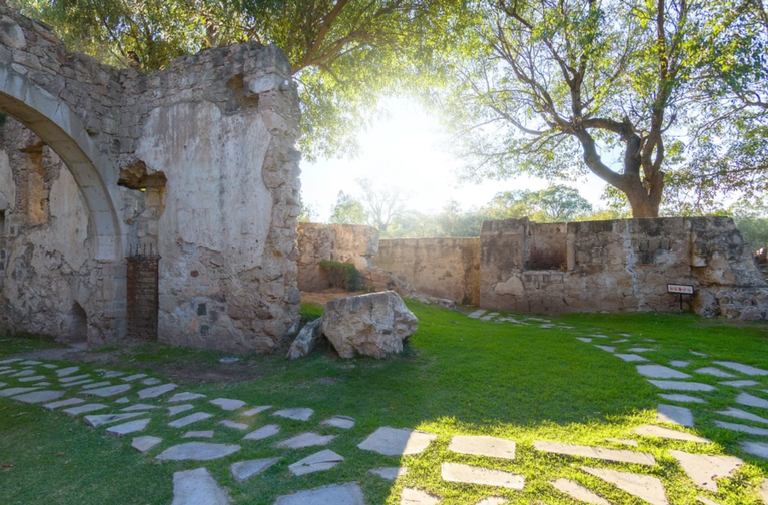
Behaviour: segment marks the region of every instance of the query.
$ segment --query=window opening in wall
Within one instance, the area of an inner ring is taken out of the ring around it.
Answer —
[[[79,303],[75,302],[68,315],[69,323],[67,342],[72,343],[80,343],[87,342],[87,336],[88,328],[87,315],[85,311]]]

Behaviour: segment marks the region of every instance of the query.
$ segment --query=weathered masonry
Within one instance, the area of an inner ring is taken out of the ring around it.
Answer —
[[[294,148],[300,116],[298,100],[287,59],[278,48],[253,43],[214,49],[175,60],[166,70],[149,74],[104,66],[83,55],[70,53],[44,24],[25,18],[0,2],[0,109],[10,117],[0,129],[0,331],[44,333],[95,345],[118,342],[127,335],[129,311],[143,326],[135,332],[146,338],[156,337],[170,344],[233,351],[268,351],[298,324],[299,297],[295,251],[299,182],[299,154]],[[155,269],[141,261],[131,267],[141,270],[127,277],[127,257],[138,250],[149,251],[159,259]],[[132,308],[126,303],[130,278],[142,284],[131,288]],[[157,307],[156,321],[146,313]]]
[[[560,223],[538,223],[515,219],[484,222],[480,238],[385,239],[370,243],[346,237],[345,244],[359,244],[357,255],[364,256],[366,250],[379,252],[367,259],[372,273],[363,277],[382,280],[381,269],[390,274],[389,285],[371,285],[376,289],[398,287],[393,278],[431,296],[492,308],[534,313],[668,311],[680,310],[678,295],[667,293],[667,284],[693,285],[695,295],[684,297],[685,306],[704,316],[768,320],[768,287],[733,221],[724,217],[700,217],[696,218],[659,218]],[[314,232],[300,234],[299,247],[302,251],[299,271],[313,271],[313,264],[304,261],[306,248],[333,254],[333,244],[305,245],[309,240],[326,237],[313,225]],[[358,233],[356,229],[341,227],[333,235]],[[344,250],[344,258],[355,258],[355,251]],[[303,290],[312,288],[299,283]]]

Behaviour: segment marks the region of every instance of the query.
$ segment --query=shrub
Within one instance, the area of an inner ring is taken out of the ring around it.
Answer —
[[[351,292],[359,290],[361,282],[361,276],[357,269],[352,264],[333,261],[320,261],[319,266],[326,276],[330,287],[335,288],[341,288]]]

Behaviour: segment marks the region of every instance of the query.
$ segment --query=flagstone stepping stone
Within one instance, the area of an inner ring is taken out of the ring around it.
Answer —
[[[103,425],[128,419],[136,417],[144,414],[140,412],[138,413],[115,414],[97,415],[89,415],[84,417],[84,421],[90,426],[96,428]]]
[[[175,394],[166,401],[172,403],[183,401],[188,401],[206,397],[206,395],[202,394],[187,392],[184,392]]]
[[[746,441],[742,441],[740,445],[743,451],[749,454],[759,457],[763,459],[768,459],[768,443],[750,442]]]
[[[370,435],[361,443],[357,446],[359,449],[372,451],[383,455],[392,456],[414,455],[419,454],[425,450],[433,440],[437,439],[437,435],[429,433],[407,429],[397,429],[389,427],[380,427]]]
[[[142,381],[143,384],[146,385],[152,386],[158,384],[159,384],[163,381],[157,378],[147,378]]]
[[[0,391],[0,397],[8,397],[18,395],[29,392],[39,390],[39,387],[17,387],[1,390]]]
[[[115,399],[115,403],[122,404],[129,403],[129,399],[127,397],[123,397],[116,400]]]
[[[122,380],[126,382],[129,382],[147,377],[147,374],[135,374],[128,376],[121,379]]]
[[[630,341],[626,339],[619,339],[621,340],[616,340],[612,342],[614,344],[625,343]]]
[[[146,404],[139,403],[122,409],[120,410],[124,412],[139,411],[144,411],[153,409],[157,408],[157,406]]]
[[[2,382],[0,382],[0,388],[6,387],[9,384]]]
[[[670,381],[662,380],[654,380],[650,379],[647,381],[661,389],[667,390],[686,391],[700,391],[705,392],[714,391],[716,387],[706,384],[691,382]]]
[[[336,437],[332,435],[323,436],[312,432],[307,432],[277,443],[275,447],[280,447],[296,449],[313,446],[324,446],[331,442]]]
[[[400,477],[408,474],[408,467],[381,467],[369,470],[368,472],[390,481],[393,481]]]
[[[648,361],[647,359],[639,355],[635,354],[615,354],[615,356],[627,362],[641,362]]]
[[[439,498],[422,490],[415,488],[407,487],[403,489],[401,497],[401,505],[437,505],[440,500]]]
[[[127,434],[133,433],[144,430],[150,421],[149,417],[144,419],[140,419],[110,427],[105,430],[105,434],[108,436],[121,437]]]
[[[48,382],[37,382],[33,384],[32,385],[32,386],[39,387],[49,386],[52,384]]]
[[[239,423],[234,421],[228,420],[223,420],[218,423],[219,424],[231,428],[235,429],[244,430],[249,428],[249,425],[243,423]]]
[[[713,376],[723,378],[732,378],[737,377],[730,373],[714,367],[704,367],[698,369],[694,371],[694,373]]]
[[[447,450],[454,452],[471,455],[491,457],[514,460],[515,456],[516,446],[515,442],[509,440],[487,436],[464,436],[458,435],[453,437]]]
[[[576,500],[595,505],[611,505],[611,503],[598,495],[592,492],[580,484],[574,481],[567,479],[561,478],[549,483],[558,490]]]
[[[697,495],[696,500],[703,505],[722,505],[722,504],[706,498],[704,497],[698,496]]]
[[[665,366],[653,364],[649,364],[647,365],[637,365],[636,368],[638,373],[644,376],[657,379],[683,379],[690,378],[691,375]]]
[[[11,373],[15,371],[15,369],[5,369],[7,370],[0,371],[0,375],[10,374]]]
[[[25,360],[18,364],[21,365],[38,365],[42,364],[42,362],[33,360]]]
[[[307,408],[296,408],[292,409],[279,410],[271,414],[274,416],[283,417],[289,419],[303,421],[307,421],[314,413],[313,409]]]
[[[56,375],[61,378],[64,377],[68,376],[78,371],[80,367],[67,367],[69,368],[59,369],[55,371]]]
[[[620,472],[614,470],[581,466],[582,470],[601,479],[613,484],[620,489],[653,505],[669,505],[662,482],[658,479],[654,477],[626,472]]]
[[[726,422],[715,420],[714,424],[720,428],[732,431],[745,433],[754,435],[763,436],[768,436],[768,429],[754,427],[746,425],[739,424]]]
[[[668,363],[672,366],[683,368],[689,366],[691,362],[690,361],[678,360],[673,360]]]
[[[679,402],[684,403],[699,403],[703,404],[707,402],[702,399],[684,394],[659,394],[660,397],[667,400]]]
[[[441,468],[441,474],[444,481],[451,482],[455,482],[508,488],[509,489],[523,489],[524,485],[524,476],[503,471],[455,463],[442,463]]]
[[[742,410],[730,407],[726,410],[722,411],[717,411],[717,413],[723,415],[739,419],[751,421],[766,424],[768,424],[768,419],[762,417]]]
[[[703,443],[712,443],[708,439],[691,434],[663,427],[652,425],[645,425],[635,428],[632,433],[642,436],[676,440]]]
[[[714,363],[721,366],[729,369],[734,370],[743,374],[751,376],[768,376],[768,371],[755,367],[734,362],[722,361],[714,361]]]
[[[217,398],[219,399],[209,400],[211,404],[218,406],[224,410],[229,411],[236,410],[245,406],[245,402],[240,400],[227,399],[221,398]]]
[[[116,371],[108,371],[104,373],[104,377],[107,378],[115,378],[120,377],[124,375],[128,372]]]
[[[120,385],[114,385],[106,387],[88,390],[82,390],[80,394],[93,395],[104,397],[108,397],[117,395],[122,393],[128,390],[130,390],[131,386],[127,384],[122,384]]]
[[[91,377],[90,374],[83,374],[81,375],[73,376],[71,375],[63,377],[60,376],[59,381],[61,383],[69,383],[89,378]]]
[[[738,458],[730,456],[722,456],[698,454],[692,454],[681,451],[673,450],[667,451],[676,459],[685,472],[697,486],[714,493],[718,493],[718,488],[715,478],[729,477],[737,468],[743,464],[742,460]]]
[[[44,408],[51,410],[61,407],[80,404],[84,403],[85,401],[84,399],[76,398],[70,398],[63,400],[54,402],[44,405]]]
[[[276,463],[282,458],[274,457],[276,458],[269,458],[244,461],[233,463],[230,467],[230,471],[232,475],[238,482],[242,482],[254,475],[262,472]]]
[[[68,387],[79,386],[85,384],[93,383],[94,381],[91,379],[83,379],[85,380],[81,380],[73,382],[62,384],[59,385],[62,387]]]
[[[651,348],[639,347],[629,348],[628,351],[630,353],[638,353],[654,351],[656,349]]]
[[[220,444],[204,442],[189,442],[170,447],[154,458],[157,460],[192,460],[205,461],[222,458],[238,451],[242,448],[238,445],[232,444]]]
[[[219,486],[210,474],[206,468],[199,468],[198,469],[175,472],[173,478],[174,497],[171,505],[226,505],[231,503],[232,501],[227,492]]]
[[[51,364],[43,364],[42,366],[49,369],[57,369],[58,367],[57,365]]]
[[[320,423],[321,425],[334,427],[342,429],[351,429],[355,425],[355,420],[349,417],[345,416],[334,416],[325,420]]]
[[[592,339],[591,338],[581,337],[576,337],[576,339],[582,342],[587,343],[591,343],[592,341]]]
[[[331,485],[309,490],[300,491],[293,494],[280,496],[274,503],[274,505],[365,505],[365,501],[361,490],[357,482],[352,482],[339,485]]]
[[[132,447],[140,452],[145,453],[153,447],[160,443],[162,440],[161,438],[152,436],[143,436],[141,437],[137,437],[132,440]]]
[[[609,461],[647,465],[651,466],[656,464],[654,457],[650,454],[627,450],[614,449],[590,446],[586,446],[546,441],[534,441],[534,448],[539,451],[563,455],[593,458]]]
[[[24,377],[18,380],[18,382],[30,382],[43,380],[47,377],[41,375],[37,375],[39,376]]]
[[[768,505],[768,478],[767,478],[763,480],[763,481],[760,488],[760,494],[761,498],[765,505]]]
[[[44,391],[36,391],[14,396],[10,399],[27,403],[34,404],[48,402],[62,397],[66,393],[63,391],[42,390]]]
[[[273,407],[269,406],[258,406],[260,407],[255,407],[245,411],[240,414],[240,415],[248,417],[251,417],[259,413],[269,409]]]
[[[501,314],[497,313],[493,312],[495,313],[490,313],[480,318],[480,320],[485,321],[489,321],[494,318],[500,315]],[[530,318],[529,321],[532,321]]]
[[[89,384],[83,387],[82,389],[85,390],[103,387],[112,385],[112,383],[108,381],[104,381],[100,382],[97,382]]]
[[[735,401],[739,404],[759,408],[768,409],[768,400],[754,396],[750,394],[746,393],[740,393],[737,397]]]
[[[179,387],[175,384],[170,383],[162,385],[141,390],[137,393],[140,399],[153,398],[160,396],[173,390]]]
[[[608,338],[608,336],[607,335],[599,334],[593,334],[589,336],[595,338]]]
[[[29,369],[28,370],[24,370],[20,372],[18,372],[10,376],[11,377],[23,377],[33,375],[38,372],[34,371],[36,370]]]
[[[243,438],[245,440],[259,440],[273,436],[277,434],[280,430],[279,425],[275,424],[271,424],[262,427],[250,433]]]
[[[733,381],[727,381],[719,382],[720,385],[722,385],[741,388],[744,387],[756,386],[760,384],[759,382],[752,380],[735,380]]]
[[[213,417],[212,415],[207,413],[201,412],[197,412],[168,423],[169,426],[177,428],[183,427],[193,423]]]
[[[203,430],[201,431],[190,431],[184,434],[181,438],[213,438],[214,434],[214,430]]]
[[[666,422],[681,425],[687,427],[694,427],[694,422],[693,415],[690,409],[683,407],[659,404],[657,410],[656,420],[659,422]]]
[[[509,503],[506,499],[498,497],[489,497],[482,500],[475,505],[503,505]]]
[[[183,405],[179,405],[173,406],[168,408],[168,414],[169,416],[173,416],[186,411],[193,409],[193,406],[189,404],[181,404]]]
[[[605,351],[611,353],[615,352],[615,347],[599,345],[595,345],[597,348]]]
[[[488,311],[484,310],[477,310],[473,312],[469,314],[468,313],[468,317],[473,318],[478,318],[485,314]]]
[[[639,445],[637,441],[628,439],[608,438],[604,439],[609,442],[637,447]]]
[[[82,414],[91,412],[103,409],[107,407],[106,405],[102,404],[94,403],[96,404],[90,404],[82,405],[63,410],[62,412],[72,417]]]
[[[343,457],[328,449],[315,453],[288,466],[290,472],[295,476],[299,476],[320,471],[328,470],[340,463],[344,461]]]

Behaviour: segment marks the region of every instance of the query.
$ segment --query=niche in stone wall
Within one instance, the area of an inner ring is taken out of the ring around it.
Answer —
[[[141,194],[139,199],[141,203],[138,216],[131,224],[134,229],[133,243],[135,247],[152,249],[152,251],[157,251],[158,241],[158,222],[165,209],[166,177],[162,171],[148,173],[146,164],[140,160],[121,169],[118,184],[127,188],[139,191]]]
[[[80,304],[75,301],[67,316],[67,322],[68,324],[66,342],[70,343],[80,343],[87,342],[88,324],[87,314]]]
[[[528,235],[528,258],[527,265],[529,270],[565,270],[566,266],[567,250],[567,223],[539,223],[529,222]]]

